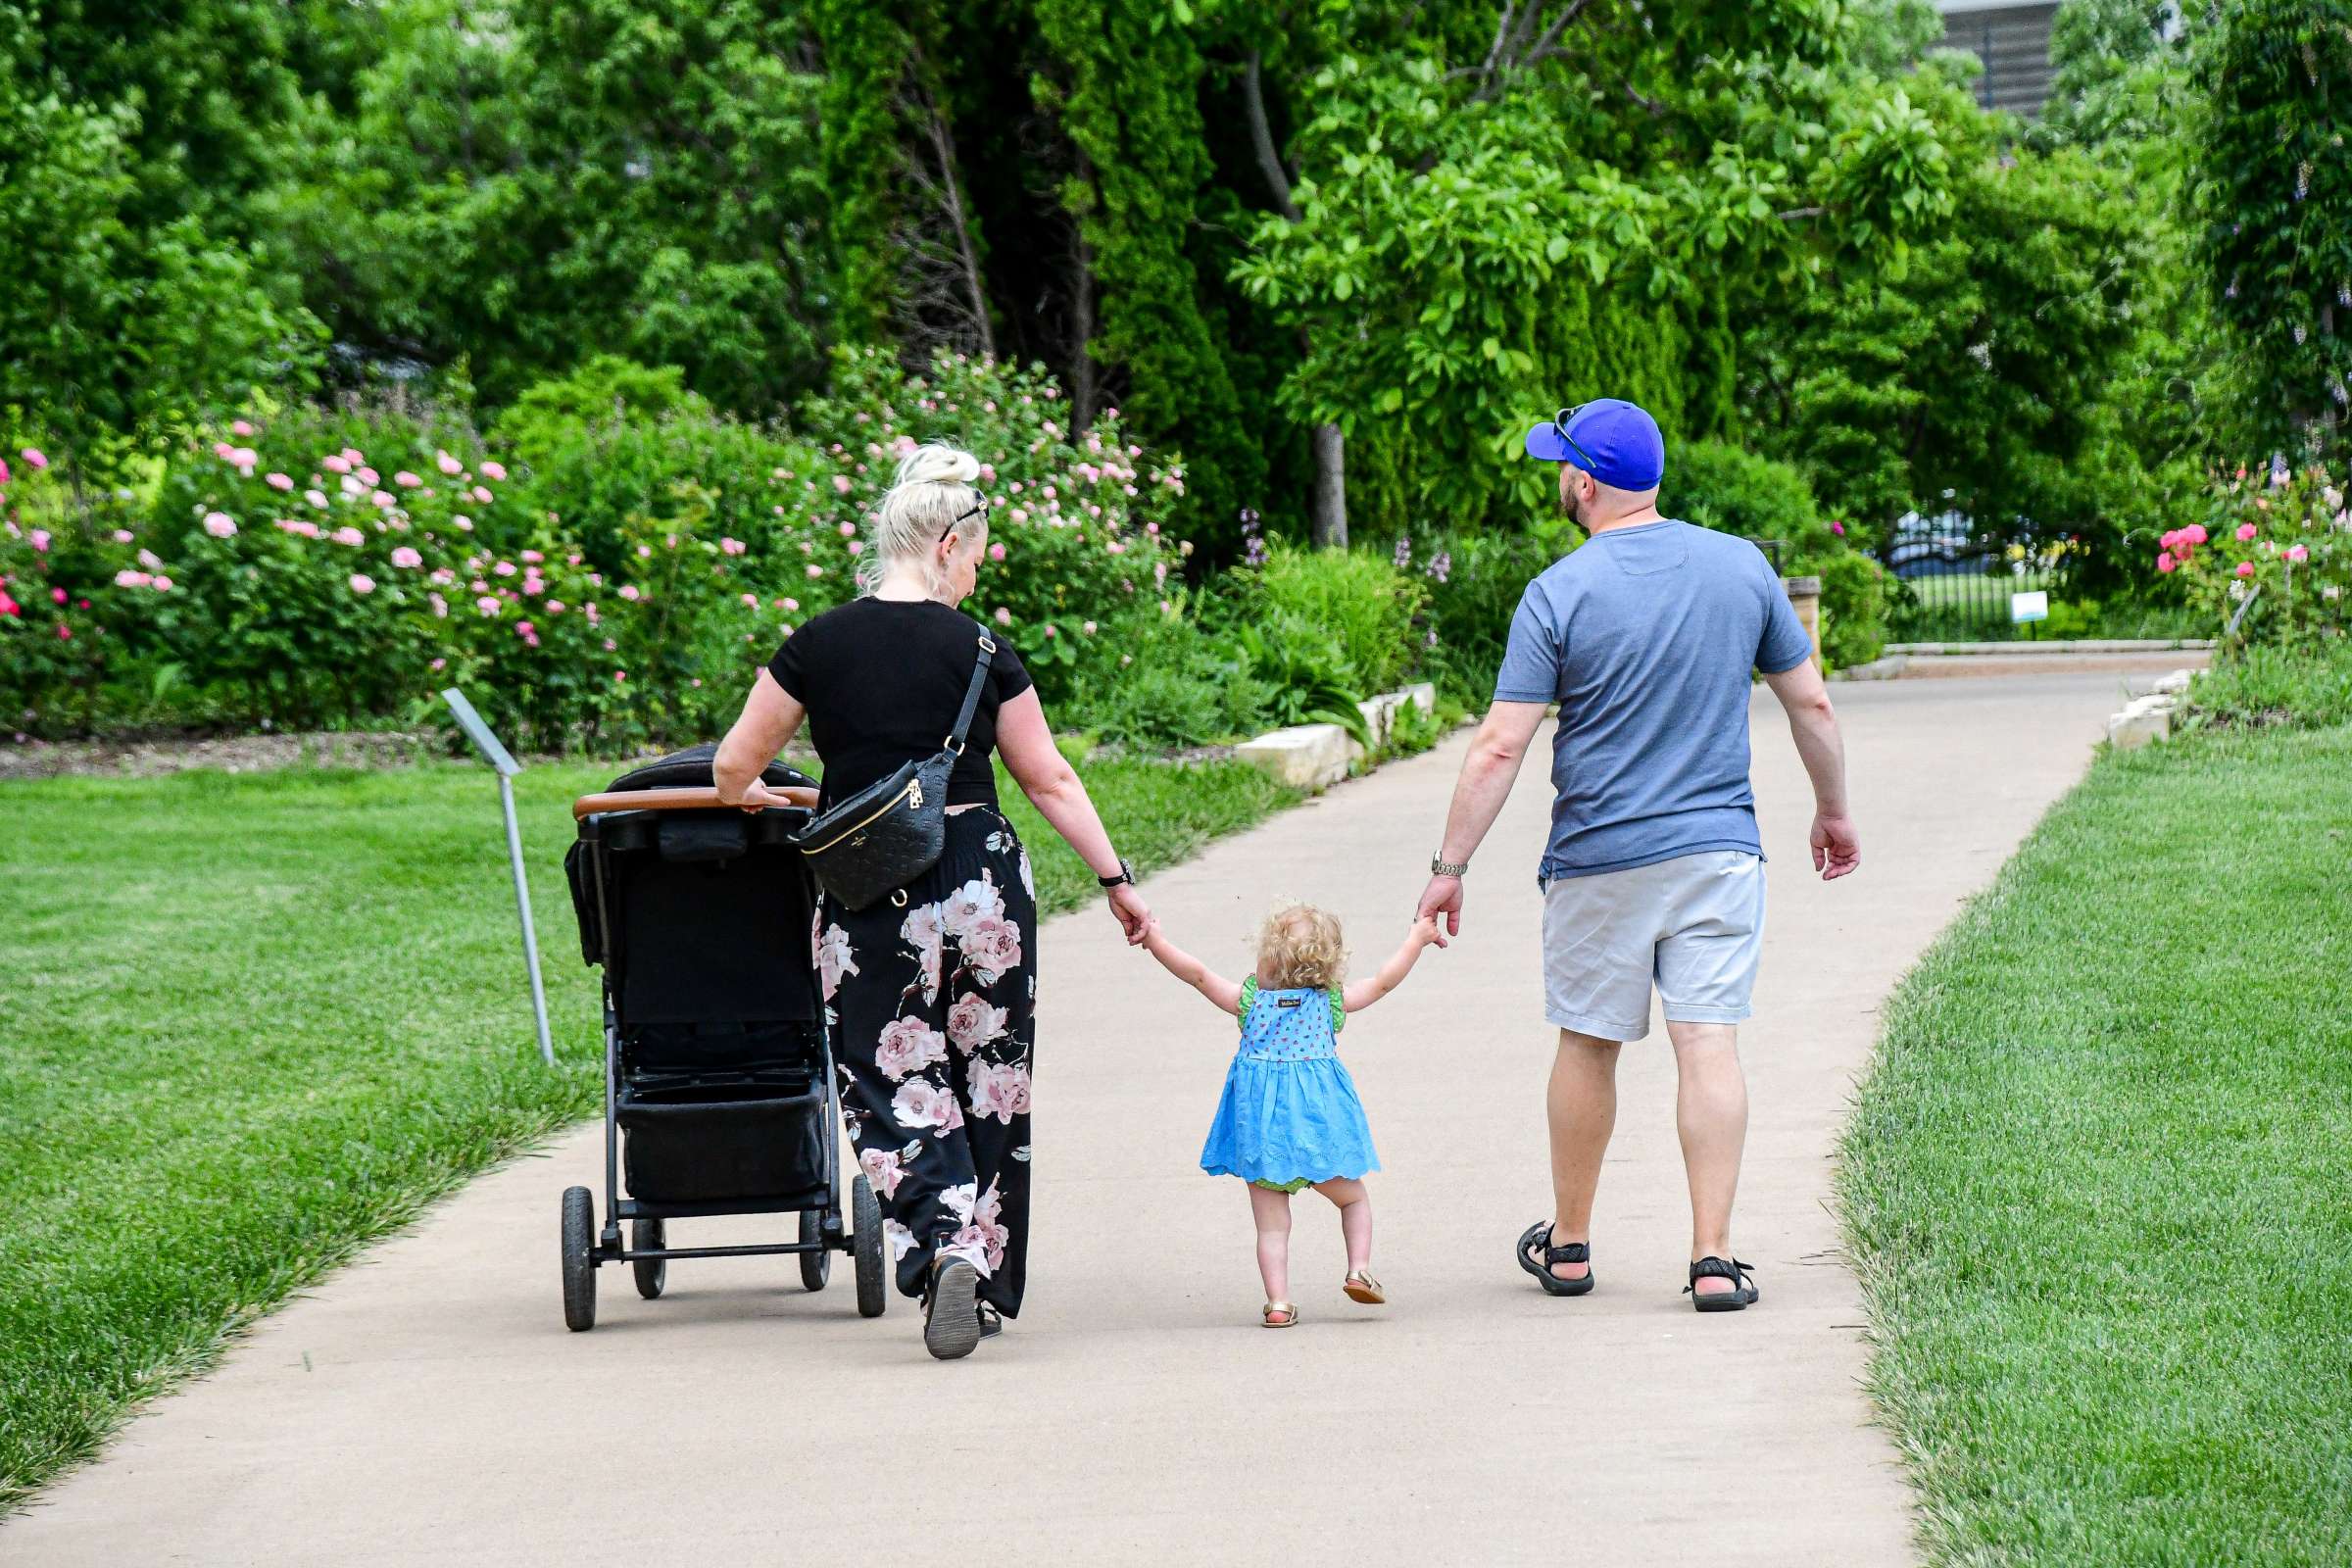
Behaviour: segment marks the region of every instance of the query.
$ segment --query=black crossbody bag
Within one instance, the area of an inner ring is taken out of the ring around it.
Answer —
[[[825,895],[848,911],[861,910],[930,870],[945,853],[947,791],[952,771],[961,755],[997,645],[984,632],[979,639],[977,660],[955,725],[942,750],[929,758],[910,761],[814,818],[792,840]]]

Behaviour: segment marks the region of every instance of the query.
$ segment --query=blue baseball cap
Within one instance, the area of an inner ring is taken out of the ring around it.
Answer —
[[[1593,476],[1598,482],[1626,491],[1645,491],[1661,483],[1664,465],[1664,443],[1657,423],[1646,411],[1630,401],[1605,398],[1561,411],[1555,419],[1534,425],[1525,440],[1528,455],[1542,461],[1569,464]]]

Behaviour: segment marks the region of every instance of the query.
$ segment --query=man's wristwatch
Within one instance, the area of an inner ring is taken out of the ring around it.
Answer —
[[[1432,875],[1459,878],[1465,875],[1470,863],[1466,860],[1459,862],[1449,862],[1442,858],[1442,851],[1432,856],[1431,865]]]
[[[1115,876],[1104,877],[1099,876],[1098,881],[1102,888],[1106,891],[1121,885],[1133,886],[1135,881],[1132,867],[1122,856],[1119,860],[1119,873]]]

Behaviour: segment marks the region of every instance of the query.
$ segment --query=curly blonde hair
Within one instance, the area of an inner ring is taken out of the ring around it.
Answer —
[[[1267,917],[1258,933],[1258,970],[1274,988],[1327,990],[1341,985],[1345,975],[1347,956],[1341,925],[1335,916],[1308,904],[1292,904],[1277,906]]]

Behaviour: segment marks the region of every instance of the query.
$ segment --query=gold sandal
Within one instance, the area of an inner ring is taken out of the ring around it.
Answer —
[[[1261,1306],[1261,1326],[1270,1329],[1280,1329],[1295,1326],[1298,1316],[1297,1307],[1292,1303],[1285,1301],[1270,1301]]]
[[[1367,1304],[1385,1304],[1387,1299],[1384,1288],[1368,1271],[1358,1269],[1348,1272],[1344,1282],[1344,1291],[1353,1300]]]

